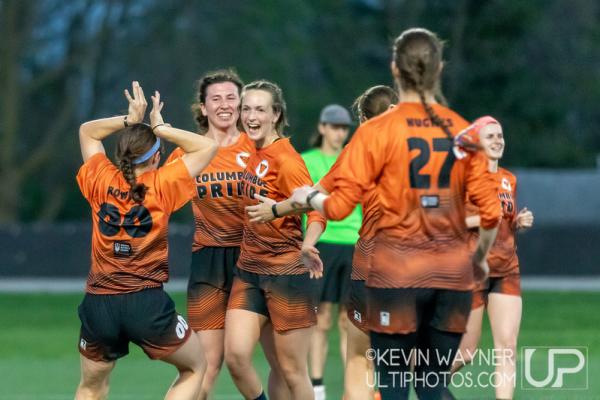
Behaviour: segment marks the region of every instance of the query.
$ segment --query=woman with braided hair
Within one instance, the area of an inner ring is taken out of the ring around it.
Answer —
[[[487,160],[482,153],[470,153],[459,161],[454,156],[453,137],[469,124],[452,110],[436,102],[435,95],[439,88],[442,69],[442,44],[435,34],[425,29],[415,28],[403,32],[395,41],[391,69],[399,89],[400,103],[393,109],[362,124],[347,147],[345,156],[341,160],[334,187],[329,197],[307,186],[297,189],[292,197],[299,207],[309,206],[321,212],[329,219],[337,220],[345,217],[375,183],[381,215],[374,229],[374,246],[366,282],[367,292],[367,325],[370,335],[379,388],[383,399],[408,399],[409,385],[413,384],[420,399],[438,399],[453,398],[448,390],[450,365],[464,331],[469,313],[475,272],[485,276],[488,270],[486,256],[493,242],[501,215],[501,207],[496,188],[492,183],[487,172]],[[475,255],[470,253],[465,222],[465,201],[467,197],[480,209],[480,234]],[[409,368],[416,350],[414,373]]]
[[[129,104],[128,115],[89,121],[81,126],[79,134],[83,164],[77,175],[77,181],[83,195],[90,204],[93,223],[91,268],[86,287],[86,294],[78,310],[81,323],[79,350],[81,354],[81,380],[76,393],[76,399],[104,399],[108,395],[110,374],[118,359],[127,355],[130,342],[137,343],[151,359],[160,359],[175,366],[180,374],[166,394],[166,399],[198,399],[206,364],[200,342],[196,336],[191,334],[186,320],[176,312],[173,302],[161,286],[168,280],[168,223],[170,215],[189,201],[195,195],[195,186],[192,178],[205,168],[216,153],[217,147],[214,140],[165,125],[161,114],[162,104],[158,91],[152,96],[153,107],[150,117],[151,126],[142,123],[147,105],[141,86],[133,81],[131,95],[125,91]],[[179,146],[185,154],[181,158],[158,168],[162,138]],[[117,149],[118,169],[106,156],[102,140],[114,133],[120,135]]]

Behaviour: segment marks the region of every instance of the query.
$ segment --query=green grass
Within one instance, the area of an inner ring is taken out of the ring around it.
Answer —
[[[0,300],[0,399],[71,399],[79,378],[79,366],[77,346],[79,323],[76,310],[82,295],[19,294],[15,295],[1,294]],[[533,292],[524,294],[524,316],[518,346],[586,346],[589,350],[589,389],[582,391],[527,391],[517,390],[517,398],[528,399],[600,399],[600,382],[594,377],[600,377],[600,314],[597,309],[600,304],[600,293],[566,293]],[[160,399],[175,376],[175,370],[170,366],[160,362],[150,360],[134,345],[130,345],[130,355],[119,361],[111,379],[111,399]],[[342,388],[342,369],[339,357],[337,332],[333,332],[325,378],[329,399],[340,399]],[[215,399],[241,399],[225,369],[219,378]],[[459,398],[474,399],[493,398],[493,388],[456,388],[452,390]],[[261,354],[257,352],[255,364],[264,378],[269,370]],[[481,348],[492,347],[487,319],[484,323],[484,333]],[[185,300],[183,294],[174,294],[180,312],[184,312]],[[492,368],[468,367],[464,371],[476,374],[482,371],[492,372]],[[520,388],[520,370],[517,375],[517,383]]]

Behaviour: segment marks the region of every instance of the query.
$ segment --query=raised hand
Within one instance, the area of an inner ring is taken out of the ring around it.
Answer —
[[[313,246],[304,245],[301,250],[302,260],[304,264],[309,270],[309,278],[314,279],[321,278],[323,275],[323,264],[321,258],[320,260],[319,251]]]
[[[157,126],[164,125],[164,121],[161,112],[165,102],[161,102],[160,97],[160,93],[157,91],[155,91],[154,96],[151,96],[153,106],[150,114],[150,124],[153,129]]]
[[[143,90],[138,81],[132,81],[132,91],[131,95],[127,89],[124,90],[124,94],[127,99],[129,103],[127,119],[127,124],[133,124],[142,122],[144,118],[145,112],[147,107],[147,103],[144,95]]]
[[[519,212],[516,217],[516,224],[517,228],[522,229],[527,229],[532,227],[533,226],[534,218],[533,213],[530,211],[525,207],[520,211]]]
[[[276,203],[276,201],[267,197],[262,196],[258,194],[254,194],[254,198],[260,201],[255,205],[245,207],[247,213],[250,218],[250,222],[259,222],[264,223],[269,222],[275,219],[272,209],[272,205]]]

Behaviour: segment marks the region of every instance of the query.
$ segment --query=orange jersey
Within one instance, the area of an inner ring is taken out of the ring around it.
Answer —
[[[362,224],[359,233],[360,238],[355,247],[355,251],[353,259],[351,277],[354,280],[365,280],[368,274],[370,263],[369,261],[372,253],[373,245],[373,238],[375,234],[376,223],[381,214],[376,189],[376,185],[373,183],[364,195],[361,201],[363,215]],[[341,160],[346,154],[346,146],[330,170],[319,182],[322,188],[331,194],[335,189],[335,182],[337,173],[338,173]]]
[[[367,283],[370,287],[391,288],[415,287],[468,290],[473,288],[473,269],[468,244],[465,222],[465,202],[467,194],[480,209],[481,225],[485,228],[494,228],[501,218],[501,206],[497,196],[497,190],[487,171],[487,159],[481,152],[456,161],[452,147],[453,143],[439,127],[433,125],[420,103],[400,103],[396,108],[361,125],[347,147],[347,154],[342,161],[332,194],[324,203],[325,214],[330,219],[342,219],[376,182],[381,215],[376,224],[375,246]],[[448,108],[435,104],[433,109],[455,135],[468,125],[465,120]]]
[[[237,142],[231,146],[220,147],[216,155],[202,173],[195,178],[197,194],[193,199],[192,207],[194,216],[195,228],[192,251],[196,251],[206,246],[217,247],[229,247],[240,246],[242,238],[244,211],[241,205],[242,201],[241,180],[247,159],[254,150],[254,144],[243,131]],[[168,161],[180,157],[185,153],[178,147],[170,154]]]
[[[303,239],[300,216],[294,215],[276,219],[268,223],[250,223],[247,214],[244,221],[244,233],[238,265],[241,269],[260,274],[275,275],[292,275],[306,273],[307,269],[302,263],[300,251]],[[244,206],[254,205],[259,202],[253,198],[256,193],[278,201],[284,200],[291,196],[294,189],[306,185],[312,186],[312,182],[303,160],[291,144],[289,139],[279,139],[265,148],[259,149],[249,157],[243,177]],[[325,226],[325,219],[317,212],[308,212],[308,223],[319,222]]]
[[[83,195],[88,201],[92,209],[93,218],[91,268],[88,278],[86,292],[94,294],[115,294],[133,292],[152,287],[159,287],[168,280],[168,223],[170,214],[185,205],[194,195],[194,184],[183,161],[177,160],[156,170],[149,171],[137,177],[137,181],[146,185],[148,189],[143,203],[139,204],[128,198],[129,185],[117,167],[103,153],[98,153],[85,162],[78,172],[77,181]]]
[[[517,207],[516,202],[516,177],[509,171],[503,168],[499,168],[497,173],[491,173],[498,188],[498,195],[502,205],[502,219],[498,229],[498,234],[487,258],[490,269],[490,277],[499,277],[518,272],[519,266],[515,240]],[[471,214],[478,215],[478,209],[474,206],[468,203],[467,207]],[[473,241],[476,241],[478,236],[475,232]]]

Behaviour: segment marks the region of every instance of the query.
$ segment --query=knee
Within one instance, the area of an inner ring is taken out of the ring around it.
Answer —
[[[91,386],[86,386],[85,382],[82,381],[79,386],[75,398],[77,400],[103,400],[108,397],[109,387],[108,382],[100,384],[99,386],[89,387]]]
[[[85,399],[88,400],[99,400],[107,398],[109,389],[108,371],[98,371],[90,372],[90,371],[82,376],[77,392],[76,399],[81,400]]]
[[[251,365],[251,355],[249,355],[244,352],[238,351],[235,349],[228,350],[227,349],[225,353],[225,362],[231,374],[235,377],[243,375],[243,372],[248,369]]]
[[[517,335],[508,334],[507,335],[503,335],[495,341],[496,350],[501,352],[501,356],[505,359],[513,360],[516,358],[517,340]]]
[[[339,313],[338,320],[338,326],[340,330],[346,330],[349,321],[346,310],[342,308],[341,308]]]
[[[308,379],[308,370],[299,366],[295,365],[281,365],[281,374],[283,378],[289,387],[293,387],[302,382],[306,379]]]
[[[328,331],[331,329],[332,325],[331,311],[329,310],[318,311],[320,312],[317,315],[317,323],[316,328],[321,331]]]
[[[224,358],[223,353],[216,354],[212,353],[207,353],[206,358],[207,364],[205,376],[205,379],[213,381],[218,375],[221,369]]]

